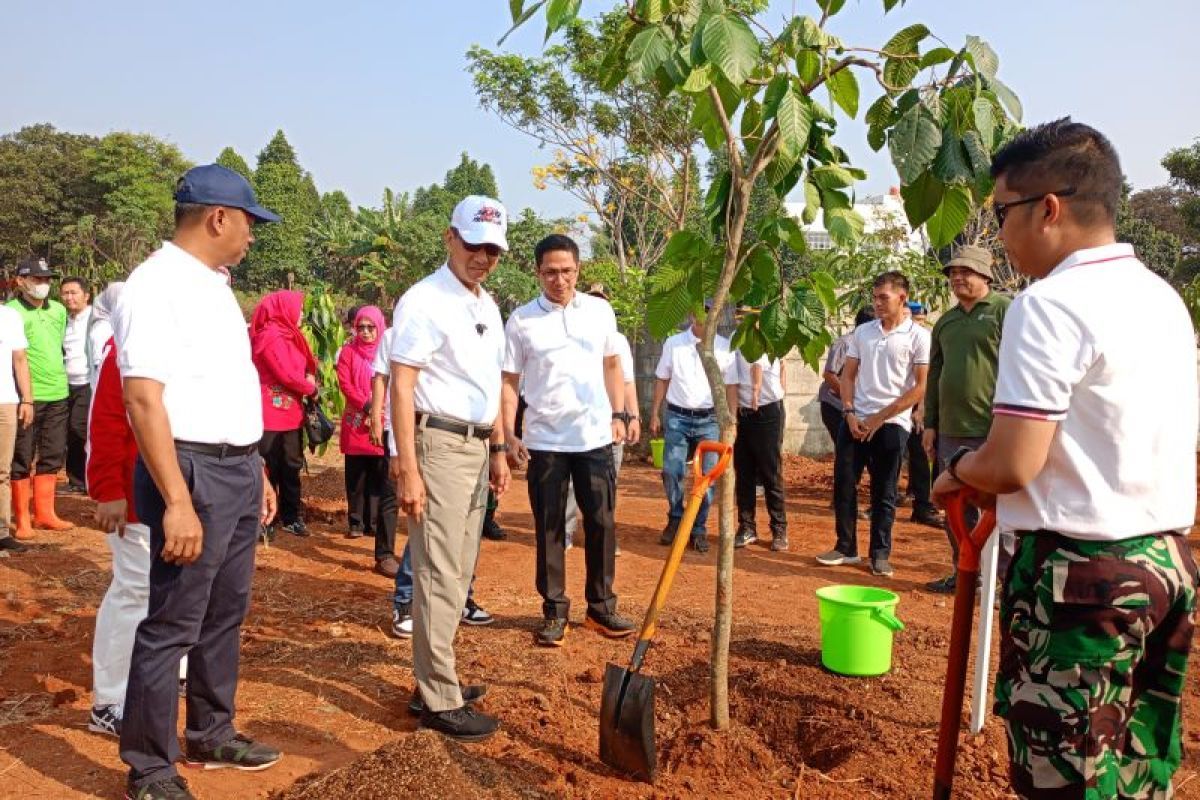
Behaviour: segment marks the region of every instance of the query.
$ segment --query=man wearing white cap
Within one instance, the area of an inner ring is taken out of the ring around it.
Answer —
[[[414,572],[413,633],[413,664],[419,698],[423,703],[421,725],[462,741],[479,741],[497,730],[498,719],[478,712],[465,701],[483,694],[481,686],[459,688],[453,642],[477,559],[489,485],[498,496],[507,488],[509,477],[503,433],[499,420],[504,333],[498,307],[481,285],[507,249],[507,213],[502,205],[489,197],[468,196],[457,205],[443,237],[449,254],[446,264],[405,292],[394,310],[390,389],[393,430],[398,451],[392,462],[402,510],[406,513]]]

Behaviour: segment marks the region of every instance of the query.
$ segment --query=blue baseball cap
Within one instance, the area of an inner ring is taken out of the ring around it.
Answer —
[[[906,303],[909,310],[913,315],[927,314],[927,309],[923,303],[916,301],[910,301]]]
[[[253,189],[245,178],[232,170],[216,164],[211,164],[191,168],[177,181],[174,198],[177,203],[189,203],[202,205],[219,206],[242,209],[260,222],[278,222],[281,218],[273,212],[258,204]]]

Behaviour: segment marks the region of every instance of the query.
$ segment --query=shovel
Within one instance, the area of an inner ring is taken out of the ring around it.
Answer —
[[[980,569],[980,554],[995,525],[995,510],[985,510],[973,530],[967,531],[964,515],[965,495],[960,492],[946,497],[947,520],[959,546],[956,587],[947,670],[939,727],[937,754],[935,764],[934,800],[947,800],[951,797],[957,751],[976,593],[976,586]]]
[[[688,502],[673,543],[649,606],[628,669],[608,662],[604,678],[600,719],[600,758],[605,764],[632,777],[653,783],[657,766],[654,719],[654,679],[640,674],[641,667],[656,629],[656,623],[688,543],[692,526],[708,488],[727,468],[732,458],[732,446],[705,440],[698,446],[693,463],[693,481]],[[720,456],[717,462],[707,473],[702,468],[704,456],[710,453]]]

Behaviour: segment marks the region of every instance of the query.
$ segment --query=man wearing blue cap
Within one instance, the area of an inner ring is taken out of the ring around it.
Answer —
[[[186,800],[192,796],[173,765],[180,756],[177,738],[178,664],[188,654],[185,765],[197,768],[265,769],[280,759],[280,752],[236,732],[233,721],[239,659],[239,629],[248,607],[258,525],[272,520],[276,503],[256,448],[263,431],[257,371],[252,363],[246,324],[226,280],[226,270],[240,263],[253,241],[252,225],[280,218],[258,204],[246,179],[223,167],[210,165],[190,169],[176,185],[175,236],[132,272],[112,317],[126,404],[140,455],[135,469],[133,490],[138,516],[151,530],[150,608],[136,635],[123,715],[120,755],[129,766],[128,800]]]

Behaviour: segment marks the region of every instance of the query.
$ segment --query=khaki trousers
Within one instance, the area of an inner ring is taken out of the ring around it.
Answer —
[[[0,404],[0,539],[9,537],[11,529],[11,495],[10,474],[18,425],[17,414],[18,405],[11,403]]]
[[[414,579],[413,610],[413,662],[417,687],[427,708],[434,713],[458,708],[464,705],[456,672],[453,643],[478,557],[488,486],[488,442],[435,429],[419,428],[415,431],[416,456],[428,497],[425,512],[420,524],[408,517],[408,528]]]

